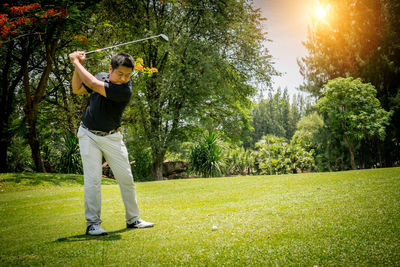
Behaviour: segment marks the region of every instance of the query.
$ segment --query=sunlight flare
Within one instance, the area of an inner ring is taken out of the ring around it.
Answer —
[[[327,22],[327,19],[330,7],[329,5],[324,5],[319,2],[317,2],[315,6],[313,8],[313,17],[318,21]]]

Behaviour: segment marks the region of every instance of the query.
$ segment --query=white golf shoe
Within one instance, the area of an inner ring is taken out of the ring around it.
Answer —
[[[98,224],[93,224],[95,225],[90,225],[87,227],[86,234],[89,235],[96,236],[105,235],[109,234]]]
[[[127,223],[127,228],[149,228],[154,226],[154,223],[148,222],[145,221],[141,219],[138,219],[132,223],[131,224]]]

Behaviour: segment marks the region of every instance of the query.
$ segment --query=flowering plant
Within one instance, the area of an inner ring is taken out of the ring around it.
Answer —
[[[151,77],[153,74],[158,72],[157,68],[151,67],[153,68],[148,67],[144,67],[144,62],[142,58],[137,58],[135,61],[135,73],[139,73],[140,72],[148,75],[148,77]]]
[[[0,14],[0,33],[1,39],[7,39],[17,34],[23,27],[28,26],[33,26],[34,30],[42,24],[48,24],[48,20],[54,18],[58,21],[64,18],[69,14],[66,8],[56,8],[58,9],[51,8],[46,10],[42,8],[39,3],[35,3],[27,5],[21,6],[11,6],[7,3],[3,3],[3,9],[5,12]]]

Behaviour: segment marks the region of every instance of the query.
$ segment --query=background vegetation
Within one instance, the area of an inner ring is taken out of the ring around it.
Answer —
[[[65,0],[52,3],[45,1],[2,1],[0,18],[1,38],[0,95],[0,172],[20,172],[25,171],[81,173],[80,158],[75,136],[88,97],[72,95],[70,85],[72,70],[67,54],[75,50],[90,50],[161,33],[168,34],[169,43],[154,39],[126,47],[122,50],[142,59],[132,79],[134,94],[123,118],[124,135],[132,161],[137,162],[132,169],[136,180],[162,180],[162,164],[164,160],[181,160],[190,163],[191,175],[218,176],[325,171],[397,166],[400,158],[399,121],[400,26],[397,16],[400,12],[400,3],[390,0],[353,0],[349,2],[325,0],[320,2],[330,7],[330,16],[324,21],[313,21],[304,44],[309,54],[298,62],[306,82],[299,88],[312,96],[298,95],[290,98],[285,88],[272,88],[271,77],[277,75],[269,51],[263,47],[263,42],[269,40],[267,34],[262,32],[260,11],[254,9],[251,1],[201,1],[111,0],[78,2]],[[85,65],[93,73],[106,70],[111,55],[121,49],[92,54]],[[195,160],[195,154],[204,146],[205,138],[209,133],[215,135],[215,153],[204,153]],[[145,71],[155,67],[159,71],[147,76]]]

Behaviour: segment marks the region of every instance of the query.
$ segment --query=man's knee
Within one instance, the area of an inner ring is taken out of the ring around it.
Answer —
[[[101,178],[99,177],[85,177],[84,182],[84,188],[90,189],[94,189],[102,187],[101,186]]]
[[[121,175],[119,176],[115,176],[116,179],[120,185],[127,186],[134,186],[132,187],[136,186],[134,184],[133,176],[131,175]]]

